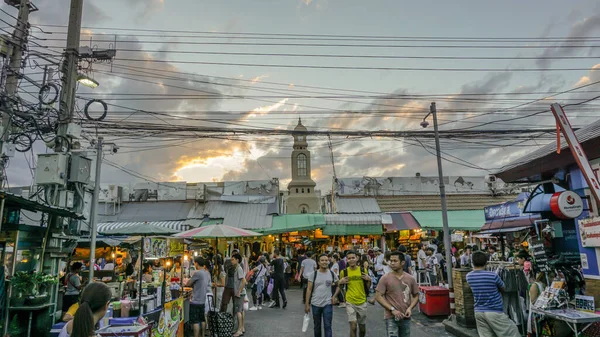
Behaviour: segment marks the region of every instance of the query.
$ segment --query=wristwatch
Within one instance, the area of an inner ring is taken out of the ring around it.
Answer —
[[[394,308],[396,307],[391,306],[390,308],[390,312],[392,312],[398,309]]]

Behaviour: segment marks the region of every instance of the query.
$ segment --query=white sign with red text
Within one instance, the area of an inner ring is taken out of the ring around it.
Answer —
[[[581,238],[581,242],[583,247],[600,247],[600,217],[590,217],[592,218],[583,219],[579,221],[579,231]]]

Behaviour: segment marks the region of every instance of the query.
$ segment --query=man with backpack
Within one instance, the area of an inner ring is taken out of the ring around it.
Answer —
[[[314,325],[314,337],[322,337],[322,330],[321,326],[323,323],[324,337],[332,337],[333,306],[337,301],[337,295],[340,288],[336,288],[334,296],[334,287],[338,279],[334,272],[329,269],[329,259],[326,253],[319,256],[319,269],[307,275],[308,276],[307,299],[305,306],[305,311],[307,314],[312,310]]]
[[[353,251],[349,251],[346,255],[348,266],[341,274],[342,277],[339,282],[340,285],[346,285],[346,309],[350,326],[350,337],[357,337],[357,332],[360,331],[360,337],[365,337],[366,333],[367,307],[367,297],[371,284],[371,279],[368,274],[368,271],[358,265],[358,260],[357,253]]]

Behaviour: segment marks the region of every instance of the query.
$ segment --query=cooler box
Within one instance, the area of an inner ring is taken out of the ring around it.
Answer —
[[[428,316],[450,316],[450,307],[449,290],[443,287],[435,286],[419,286],[419,307],[421,312]]]

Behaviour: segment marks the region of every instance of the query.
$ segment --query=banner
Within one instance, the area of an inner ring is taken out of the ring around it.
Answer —
[[[184,254],[185,248],[184,240],[182,239],[168,239],[168,247],[169,251],[168,256],[171,257],[180,256]]]
[[[147,258],[163,258],[167,257],[168,250],[167,247],[167,240],[162,238],[144,238],[144,256]]]
[[[168,302],[164,305],[164,309],[161,314],[158,324],[155,324],[152,329],[152,337],[177,337],[180,324],[184,318],[184,309],[183,298],[178,298],[178,299]]]
[[[593,217],[591,218],[583,219],[579,221],[579,233],[581,238],[581,242],[583,247],[600,247],[600,217]]]

